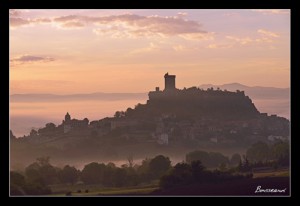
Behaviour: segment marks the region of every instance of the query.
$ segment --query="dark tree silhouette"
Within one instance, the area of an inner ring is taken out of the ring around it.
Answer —
[[[79,175],[79,171],[74,167],[72,167],[68,165],[66,165],[60,172],[60,178],[61,182],[74,184],[78,179]]]
[[[171,165],[171,162],[169,158],[162,155],[158,155],[150,161],[149,166],[149,170],[150,174],[152,174],[154,178],[157,178],[163,175],[166,171],[170,169]]]

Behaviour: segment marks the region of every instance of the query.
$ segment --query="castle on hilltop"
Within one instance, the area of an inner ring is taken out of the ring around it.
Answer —
[[[198,87],[194,87],[181,89],[177,89],[175,80],[176,76],[166,73],[164,76],[165,82],[165,86],[164,90],[160,90],[159,87],[156,87],[155,91],[150,91],[148,95],[150,99],[146,102],[150,107],[159,108],[163,111],[168,110],[177,111],[181,111],[185,110],[189,113],[192,112],[196,113],[200,115],[210,115],[214,114],[222,116],[226,115],[229,116],[244,116],[248,115],[253,116],[259,114],[259,113],[252,101],[249,97],[245,95],[244,91],[240,91],[238,90],[234,92],[230,91],[224,91],[217,89],[210,88],[206,90],[202,89]]]

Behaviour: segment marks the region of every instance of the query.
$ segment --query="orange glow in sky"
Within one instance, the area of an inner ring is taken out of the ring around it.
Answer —
[[[10,10],[10,93],[43,93],[64,94],[102,92],[146,92],[153,89],[157,86],[163,87],[163,76],[166,72],[177,75],[176,84],[177,88],[196,86],[209,83],[218,85],[226,83],[237,82],[251,86],[289,87],[290,83],[290,10],[257,10],[250,10]]]

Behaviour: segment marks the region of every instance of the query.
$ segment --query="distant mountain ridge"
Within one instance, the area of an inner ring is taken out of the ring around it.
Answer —
[[[91,100],[114,101],[120,100],[141,99],[148,99],[148,92],[132,93],[113,93],[98,92],[94,93],[90,93],[82,94],[83,93],[75,94],[62,95],[52,94],[33,94],[29,93],[25,94],[14,94],[10,95],[10,101],[15,102],[28,102],[35,101],[39,102],[39,101],[43,102],[48,101],[63,101],[86,100]],[[213,87],[215,89],[219,88],[222,90],[234,91],[238,90],[245,91],[245,94],[252,98],[259,99],[290,99],[290,88],[278,88],[272,87],[252,86],[254,87],[244,85],[239,83],[227,83],[229,84],[218,85],[208,84],[204,84],[199,86],[200,88],[205,89]]]
[[[254,87],[244,85],[239,83],[227,83],[229,84],[218,85],[208,84],[204,84],[199,86],[200,88],[205,89],[213,87],[215,89],[219,88],[222,90],[234,91],[238,90],[245,91],[245,94],[251,97],[251,98],[260,99],[289,99],[290,97],[290,88],[280,88],[272,87],[252,86]]]

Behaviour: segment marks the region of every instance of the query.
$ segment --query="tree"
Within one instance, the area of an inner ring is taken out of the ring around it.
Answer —
[[[121,113],[118,111],[116,111],[114,115],[115,118],[120,118],[121,117]]]
[[[238,165],[241,160],[241,158],[240,154],[236,153],[232,155],[230,162],[231,165]]]
[[[17,172],[11,171],[10,174],[10,195],[23,195],[25,194],[24,190],[25,182],[25,177],[19,173]]]
[[[50,164],[50,157],[39,157],[41,158],[37,158],[37,161],[31,164],[27,167],[26,166],[25,173],[26,175],[31,182],[36,182],[47,185],[57,183],[58,179],[57,177],[58,177],[56,169]]]
[[[109,164],[108,162],[106,166],[112,168],[116,168],[116,166],[113,162],[109,162]]]
[[[177,163],[174,167],[170,172],[169,174],[164,174],[166,175],[162,176],[159,183],[161,188],[171,188],[178,185],[185,185],[193,182],[194,174],[196,177],[196,174],[195,170],[193,175],[193,173],[191,167],[191,165],[186,163]]]
[[[102,183],[104,178],[105,166],[104,164],[100,164],[96,162],[93,162],[86,165],[85,166],[81,173],[81,177],[82,181],[88,184],[91,184]]]
[[[129,109],[128,107],[125,113],[125,116],[131,116],[134,110],[133,109],[129,107]]]
[[[41,166],[36,162],[35,162],[31,164],[25,168],[25,174],[28,179],[33,182],[38,181],[43,181],[40,173],[40,168]]]
[[[55,130],[56,126],[54,123],[47,123],[45,126],[48,131],[52,131]]]
[[[134,164],[133,159],[133,157],[132,156],[128,156],[127,158],[128,162],[128,166],[132,168]]]
[[[116,168],[114,174],[114,183],[116,187],[120,187],[125,186],[126,180],[127,175],[126,170],[125,168]]]
[[[12,140],[16,140],[16,137],[13,133],[11,129],[10,132],[10,139]]]
[[[32,129],[30,133],[30,136],[33,137],[37,136],[38,134],[38,132],[34,129]]]
[[[289,143],[287,142],[279,142],[275,144],[274,144],[272,148],[271,149],[272,153],[272,157],[277,160],[278,164],[282,166],[288,166],[289,164]]]
[[[210,152],[209,154],[210,162],[208,166],[213,167],[217,167],[221,165],[222,164],[228,164],[229,162],[229,161],[228,157],[227,157],[220,153],[216,152]]]
[[[25,172],[27,179],[26,184],[24,187],[24,189],[27,195],[38,195],[49,194],[51,193],[51,189],[47,187],[47,184],[51,183],[53,175],[56,176],[56,174],[51,174],[49,177],[49,174],[46,168],[50,165],[39,164],[38,161],[37,161],[26,167]]]
[[[203,175],[202,176],[204,169],[205,171],[205,168],[201,162],[202,161],[196,160],[198,161],[193,161],[191,164],[191,169],[192,175],[195,180],[199,182]]]
[[[247,150],[246,155],[248,159],[252,162],[267,161],[270,157],[270,149],[267,143],[259,141],[260,142],[258,142],[254,144]]]
[[[50,164],[50,157],[48,156],[44,157],[40,157],[36,159],[38,164],[42,167],[43,166],[51,165]]]
[[[119,118],[124,117],[126,113],[123,111],[116,111],[114,115],[115,118]]]
[[[137,168],[137,173],[139,176],[141,180],[141,181],[146,182],[150,182],[151,179],[149,171],[149,164],[151,160],[150,158],[147,158],[143,160],[141,165],[138,167]]]
[[[107,164],[105,168],[103,181],[102,183],[106,186],[111,186],[109,187],[115,186],[115,173],[117,166],[116,168],[115,164],[110,162],[110,163]]]
[[[203,151],[196,150],[196,151],[191,152],[187,154],[186,155],[186,162],[191,163],[193,161],[200,160],[205,166],[209,161],[209,154],[207,152]]]
[[[68,165],[66,165],[60,172],[60,173],[59,177],[60,175],[61,182],[65,183],[69,183],[74,184],[78,179],[79,175],[79,171],[74,167],[72,167]]]
[[[221,164],[223,163],[228,164],[229,161],[228,158],[220,153],[214,152],[210,152],[210,153],[203,151],[197,150],[186,154],[186,161],[189,163],[199,160],[202,162],[205,167],[217,167]]]
[[[219,170],[223,172],[227,171],[228,168],[227,167],[225,163],[221,163],[219,167]]]
[[[242,172],[249,172],[251,170],[251,166],[247,157],[248,156],[243,155],[243,161],[240,161],[238,167],[239,171]]]
[[[20,186],[24,186],[25,184],[25,177],[19,173],[14,171],[11,171],[10,174],[10,184],[12,184]]]
[[[162,155],[158,155],[150,161],[149,166],[149,171],[151,175],[152,173],[153,178],[158,178],[162,176],[166,171],[170,169],[171,165],[171,162],[169,158]]]
[[[12,171],[10,173],[10,194],[13,195],[42,195],[51,194],[51,189],[46,186],[42,180],[38,178],[32,179],[25,179],[25,177],[19,173]]]

